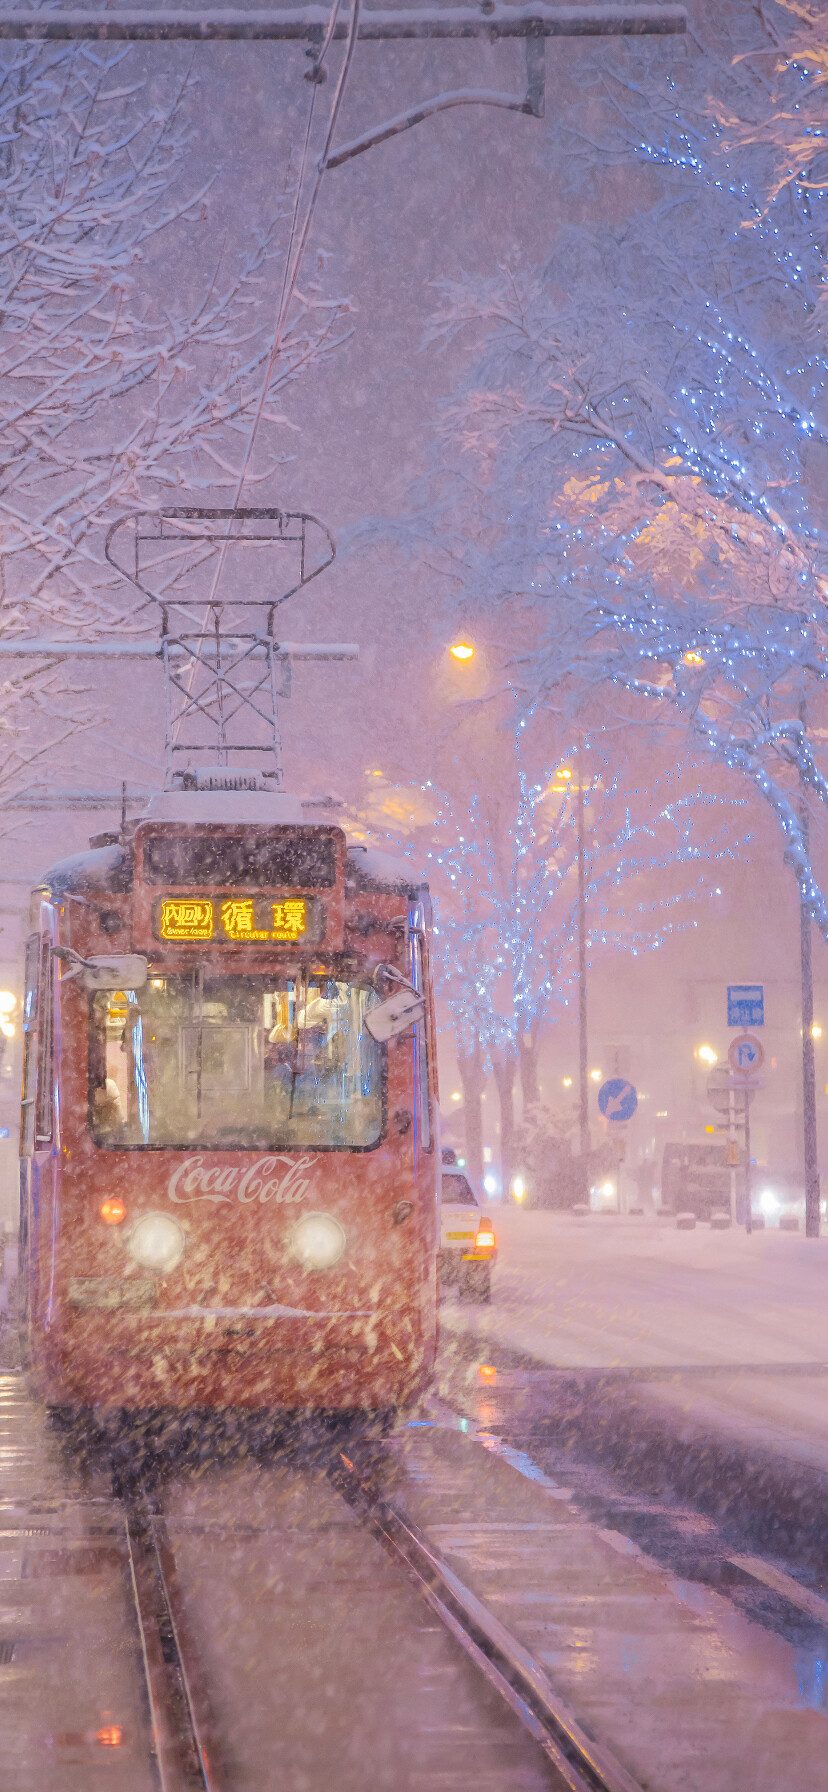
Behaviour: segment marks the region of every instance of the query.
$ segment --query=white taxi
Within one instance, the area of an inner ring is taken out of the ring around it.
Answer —
[[[491,1299],[491,1268],[497,1257],[496,1239],[491,1220],[482,1216],[480,1202],[464,1169],[454,1164],[444,1162],[442,1169],[441,1235],[438,1259],[438,1270],[441,1288],[456,1282],[461,1299],[485,1302]]]

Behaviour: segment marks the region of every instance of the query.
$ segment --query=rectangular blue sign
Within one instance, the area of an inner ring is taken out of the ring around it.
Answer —
[[[764,989],[762,985],[736,985],[727,987],[727,1027],[755,1028],[764,1026]]]

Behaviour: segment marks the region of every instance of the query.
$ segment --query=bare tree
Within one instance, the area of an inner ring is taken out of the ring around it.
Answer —
[[[286,254],[287,202],[238,256],[210,244],[207,185],[192,191],[186,181],[188,71],[152,83],[138,72],[134,52],[89,45],[4,46],[0,52],[0,155],[5,203],[0,233],[0,632],[103,631],[131,626],[132,594],[102,557],[103,529],[124,509],[236,489],[243,463],[253,484],[270,476],[282,457],[274,435],[285,422],[281,399],[292,383],[344,340],[348,305],[311,289],[297,294],[274,355],[275,304],[268,305],[266,275],[273,258]],[[47,739],[54,745],[87,719],[87,705],[72,683],[52,671],[33,679],[8,679],[0,692],[3,735],[15,744],[0,775],[0,792]],[[254,418],[265,425],[256,455],[249,458]],[[34,745],[23,740],[35,711]]]

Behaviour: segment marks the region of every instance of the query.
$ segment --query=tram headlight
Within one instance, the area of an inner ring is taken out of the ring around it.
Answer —
[[[301,1218],[292,1231],[289,1243],[289,1254],[306,1270],[317,1270],[332,1267],[341,1259],[346,1247],[346,1233],[339,1221],[332,1215],[324,1213],[309,1213]]]
[[[143,1268],[161,1273],[168,1273],[176,1267],[182,1257],[186,1243],[184,1231],[176,1219],[164,1213],[150,1212],[141,1216],[133,1226],[127,1242],[128,1254]]]

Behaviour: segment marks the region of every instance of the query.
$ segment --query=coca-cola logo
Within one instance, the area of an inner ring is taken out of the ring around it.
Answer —
[[[225,1163],[211,1164],[200,1155],[187,1158],[171,1173],[168,1184],[168,1196],[175,1204],[188,1204],[200,1201],[216,1203],[264,1204],[271,1200],[281,1204],[298,1203],[304,1199],[311,1186],[306,1173],[317,1160],[312,1156],[292,1157],[285,1154],[263,1156],[247,1168],[229,1166]]]

